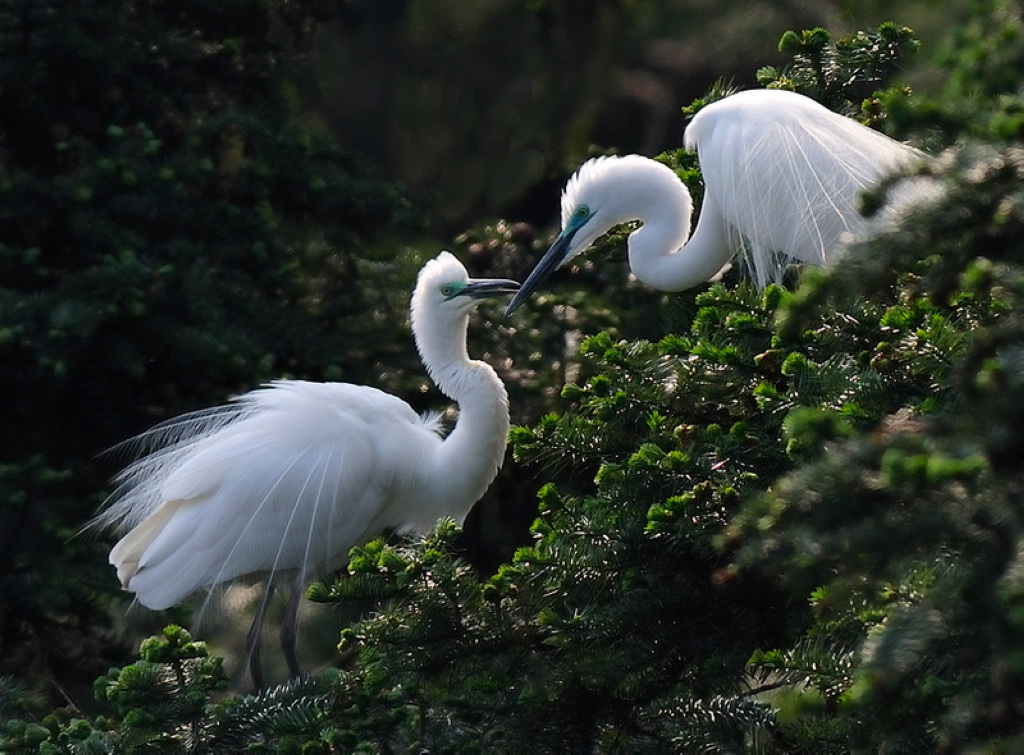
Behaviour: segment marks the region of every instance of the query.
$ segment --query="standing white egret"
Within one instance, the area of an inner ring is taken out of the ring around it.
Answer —
[[[685,130],[684,147],[697,153],[705,186],[702,210],[691,238],[692,199],[686,187],[669,167],[640,156],[602,157],[585,162],[567,184],[561,198],[562,231],[510,303],[505,314],[513,313],[552,272],[586,249],[603,234],[618,224],[639,220],[643,225],[628,237],[628,254],[631,271],[639,280],[661,291],[682,291],[709,280],[727,264],[741,243],[747,245],[751,270],[760,287],[779,279],[788,263],[798,261],[825,266],[839,250],[844,234],[861,232],[868,221],[857,211],[857,196],[893,172],[924,157],[922,153],[839,114],[800,94],[782,90],[752,90],[735,93],[701,109]]]
[[[169,608],[196,591],[251,574],[268,574],[267,590],[247,637],[250,670],[257,689],[262,686],[259,646],[263,618],[276,581],[286,575],[294,583],[280,637],[291,674],[299,673],[294,650],[297,607],[306,579],[342,564],[350,548],[386,530],[425,532],[446,515],[461,522],[494,479],[502,463],[510,421],[507,394],[495,371],[486,363],[469,359],[465,342],[469,313],[485,298],[516,292],[520,284],[506,279],[469,279],[463,265],[446,251],[421,269],[411,303],[412,330],[423,364],[438,387],[459,405],[460,414],[454,429],[444,438],[438,415],[420,416],[406,402],[375,388],[351,384],[280,381],[238,397],[233,404],[186,415],[158,427],[139,439],[156,449],[121,472],[114,502],[94,523],[126,532],[108,556],[126,590],[134,592],[139,602],[152,609]]]

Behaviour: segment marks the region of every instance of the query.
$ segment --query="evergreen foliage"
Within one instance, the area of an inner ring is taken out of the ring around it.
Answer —
[[[855,248],[829,273],[805,270],[795,291],[731,280],[645,308],[645,317],[671,323],[668,334],[646,340],[602,331],[582,339],[580,363],[561,391],[561,409],[512,432],[516,461],[546,471],[531,542],[489,576],[472,569],[457,550],[458,527],[446,520],[424,539],[371,542],[352,551],[347,573],[312,586],[309,596],[363,615],[342,633],[337,668],[252,697],[218,702],[221,666],[177,627],[144,646],[140,662],[109,673],[96,684],[108,712],[93,719],[67,707],[32,724],[31,700],[15,684],[0,685],[1,749],[17,752],[118,750],[143,742],[157,750],[360,752],[742,752],[783,753],[1016,751],[1024,741],[1024,589],[1021,448],[1024,428],[1024,153],[1004,115],[1021,107],[1021,91],[1004,91],[996,98],[971,100],[978,114],[970,133],[985,136],[920,167],[918,179],[938,186],[934,199]],[[798,36],[793,67],[777,72],[780,86],[803,80],[803,69],[823,74],[823,89],[849,104],[868,103],[863,118],[886,115],[886,128],[918,130],[934,115],[946,140],[965,111],[962,78],[952,77],[946,102],[919,102],[901,90],[863,94],[831,85],[888,69],[888,60],[913,41],[897,26],[833,42],[819,30]],[[1008,60],[1024,51],[1019,33],[984,39]]]
[[[949,155],[932,170],[943,179],[944,196],[924,218],[874,240],[827,276],[806,283],[789,315],[805,325],[825,306],[868,299],[889,304],[879,321],[885,330],[864,360],[880,372],[920,386],[920,396],[905,396],[862,428],[819,408],[790,416],[789,441],[804,450],[804,462],[763,495],[750,499],[732,524],[728,538],[743,542],[741,564],[778,569],[797,593],[809,595],[816,620],[806,636],[833,644],[854,641],[851,672],[835,687],[851,744],[870,747],[879,742],[911,751],[959,750],[973,743],[1011,752],[1021,741],[1019,586],[1019,555],[1024,544],[1020,506],[1020,354],[1022,347],[1021,294],[1024,154],[1017,146],[1001,150],[978,146]],[[777,653],[757,660],[785,674],[796,664]],[[808,683],[820,686],[813,670]]]
[[[768,87],[790,89],[812,97],[838,112],[861,113],[862,101],[875,95],[880,86],[898,70],[907,54],[918,52],[919,44],[910,29],[886,22],[877,31],[857,33],[836,39],[825,29],[817,28],[801,32],[789,31],[780,40],[779,51],[793,56],[793,61],[781,70],[770,66],[760,69],[757,74],[758,83]]]
[[[56,674],[65,686],[82,684],[103,670],[110,647],[100,617],[115,587],[100,544],[75,534],[97,508],[115,464],[98,461],[97,454],[168,416],[215,403],[278,375],[380,382],[373,363],[385,358],[395,371],[417,364],[407,338],[381,338],[382,329],[405,335],[407,302],[390,303],[413,280],[416,258],[375,265],[369,243],[405,216],[405,199],[335,147],[327,135],[296,120],[287,96],[286,49],[266,40],[278,6],[310,9],[320,3],[219,2],[213,5],[147,1],[74,3],[6,0],[0,4],[0,389],[5,397],[0,432],[0,668],[42,686]],[[393,318],[368,324],[363,313],[373,308]]]

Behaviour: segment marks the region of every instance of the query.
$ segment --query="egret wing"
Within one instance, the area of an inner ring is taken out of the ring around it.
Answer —
[[[151,609],[171,606],[195,590],[251,573],[290,570],[316,571],[328,568],[347,553],[349,548],[390,525],[388,506],[397,485],[407,483],[439,440],[436,425],[419,417],[405,402],[378,390],[362,386],[283,381],[241,397],[238,411],[229,422],[220,421],[210,433],[196,427],[193,437],[179,439],[169,452],[140,460],[139,465],[150,465],[142,475],[128,470],[129,487],[117,505],[131,509],[134,495],[150,514],[130,531],[110,554],[124,583]],[[132,479],[146,480],[136,488],[129,486]]]
[[[820,265],[828,264],[847,234],[860,232],[867,222],[858,209],[858,196],[889,174],[922,157],[922,153],[794,93],[772,90],[756,90],[737,94],[704,108],[685,131],[686,147],[696,149],[707,189],[727,223],[747,244],[754,275],[761,286],[778,279],[788,262],[802,261]]]

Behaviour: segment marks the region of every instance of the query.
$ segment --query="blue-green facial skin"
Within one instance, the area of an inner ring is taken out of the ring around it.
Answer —
[[[564,262],[570,249],[572,240],[582,227],[591,220],[593,216],[588,205],[580,205],[573,211],[563,229],[540,261],[527,278],[505,312],[506,317],[514,312],[540,285],[546,278]]]
[[[467,283],[462,281],[457,281],[442,285],[441,292],[445,297],[445,301],[450,301],[456,297],[462,295],[466,292]]]
[[[584,204],[577,207],[572,214],[568,222],[560,235],[567,235],[572,236],[584,225],[591,219],[592,215],[588,205]]]

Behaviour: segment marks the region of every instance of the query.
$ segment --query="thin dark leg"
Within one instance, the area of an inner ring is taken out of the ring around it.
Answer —
[[[296,574],[292,584],[284,618],[280,630],[280,641],[284,657],[288,666],[290,677],[294,678],[300,675],[300,670],[296,654],[297,624],[297,615],[300,602],[303,592],[303,571],[299,570]]]
[[[275,588],[274,580],[270,578],[259,608],[246,636],[246,646],[251,678],[257,692],[263,689],[260,646],[263,622]]]

